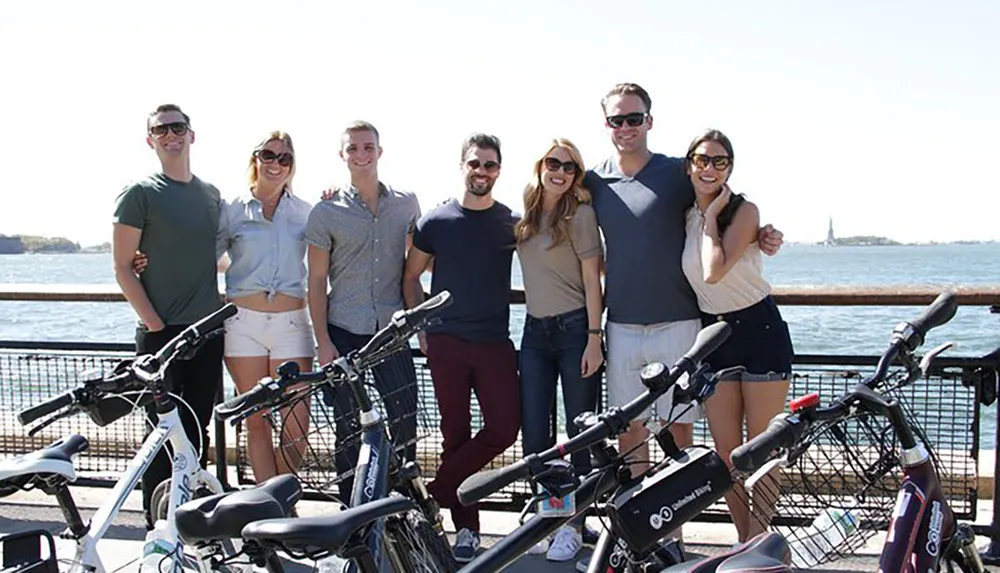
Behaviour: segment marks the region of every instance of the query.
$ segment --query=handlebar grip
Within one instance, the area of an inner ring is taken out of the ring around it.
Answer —
[[[42,417],[55,412],[63,408],[72,404],[76,401],[75,393],[70,391],[65,393],[58,395],[40,404],[31,407],[20,412],[17,416],[18,420],[21,425],[26,425]]]
[[[236,395],[217,405],[214,409],[215,414],[218,418],[223,420],[265,403],[268,400],[273,396],[276,390],[276,385],[273,380],[266,378],[249,391]]]
[[[404,316],[407,326],[411,327],[416,327],[427,318],[450,305],[453,301],[449,291],[443,290],[433,297],[406,312]]]
[[[229,318],[237,314],[238,308],[232,303],[227,303],[219,309],[189,327],[190,330],[194,330],[200,337],[223,326],[225,321]]]
[[[529,469],[526,461],[522,460],[500,469],[481,471],[465,479],[457,490],[457,497],[462,505],[468,506],[490,495],[521,478],[529,475]]]
[[[698,363],[702,361],[724,343],[726,339],[730,336],[732,330],[729,324],[725,322],[717,322],[700,330],[693,345],[685,354],[682,360],[686,359],[694,363]]]
[[[745,472],[755,471],[769,461],[772,453],[776,449],[790,445],[797,437],[798,433],[797,429],[801,423],[797,415],[780,415],[771,420],[767,428],[760,434],[734,449],[731,454],[731,461],[736,468]]]
[[[953,318],[956,313],[958,305],[955,293],[951,292],[945,292],[940,294],[922,314],[916,319],[910,323],[913,328],[925,336],[927,332],[948,322]]]

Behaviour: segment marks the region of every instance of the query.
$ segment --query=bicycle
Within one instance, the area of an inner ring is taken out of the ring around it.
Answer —
[[[381,571],[393,566],[398,571],[452,572],[457,568],[444,532],[438,506],[426,490],[417,461],[402,463],[400,456],[386,437],[385,421],[370,399],[363,385],[361,375],[396,352],[408,347],[408,340],[427,325],[432,316],[451,303],[450,293],[444,291],[413,309],[395,312],[389,324],[373,336],[363,348],[340,357],[314,372],[301,372],[295,362],[288,362],[278,367],[278,379],[265,378],[251,390],[216,406],[215,413],[219,419],[230,419],[233,425],[261,411],[279,409],[319,391],[350,390],[360,407],[361,443],[349,508],[400,498],[416,502],[406,512],[377,521],[365,537],[364,571]],[[251,563],[281,572],[280,560],[251,543],[244,543],[239,553],[228,552],[222,542],[239,537],[243,526],[253,520],[285,517],[301,494],[301,484],[294,476],[281,476],[242,492],[213,496],[189,503],[177,511],[177,525],[182,537],[194,546],[204,560],[217,569],[238,564],[244,556]],[[306,518],[295,522],[309,523]]]
[[[893,331],[888,349],[883,353],[873,373],[828,406],[821,408],[818,394],[810,394],[792,401],[789,412],[775,417],[765,431],[732,452],[732,461],[740,471],[755,472],[747,481],[748,487],[776,467],[786,468],[795,465],[814,443],[818,432],[830,435],[851,453],[847,436],[840,424],[853,417],[865,420],[875,417],[887,419],[891,433],[898,442],[901,451],[898,460],[903,476],[888,523],[888,535],[879,558],[879,570],[888,573],[908,571],[937,572],[943,560],[951,572],[956,564],[964,573],[984,572],[983,564],[974,544],[974,534],[970,525],[958,523],[944,496],[928,443],[921,437],[899,401],[885,396],[890,366],[898,360],[905,369],[898,387],[906,386],[925,376],[934,358],[953,345],[949,342],[932,349],[918,362],[914,356],[929,331],[948,322],[956,313],[957,301],[953,293],[943,293],[914,321],[901,323]],[[835,543],[843,534],[830,528],[817,532],[825,536],[832,552],[839,551]],[[879,473],[893,471],[898,462],[893,458],[879,464]],[[810,554],[799,556],[804,559],[825,560],[830,555],[813,555],[806,544],[798,549]],[[876,509],[867,509],[875,526],[881,517]],[[880,475],[871,475],[866,480],[878,479]]]
[[[219,479],[200,467],[198,451],[186,435],[178,411],[178,403],[190,408],[181,398],[168,392],[163,382],[166,370],[174,360],[192,356],[206,340],[221,333],[223,322],[238,311],[234,305],[228,304],[187,328],[156,353],[142,355],[120,362],[110,374],[85,380],[80,386],[20,412],[17,417],[22,426],[43,419],[28,432],[33,435],[58,420],[84,412],[99,426],[107,426],[150,402],[155,406],[160,421],[145,440],[112,490],[110,495],[88,522],[84,523],[68,486],[77,479],[72,458],[88,449],[86,437],[73,435],[34,452],[0,462],[0,497],[37,488],[56,498],[68,527],[59,537],[75,541],[75,555],[68,569],[70,573],[104,573],[104,567],[96,547],[157,453],[169,443],[173,453],[169,496],[164,495],[166,516],[165,541],[175,547],[175,551],[163,559],[171,561],[171,571],[198,568],[186,559],[174,525],[174,514],[177,507],[187,502],[201,489],[220,494],[223,490]],[[34,530],[0,538],[5,547],[4,566],[10,565],[13,572],[58,571],[55,541],[47,530]],[[42,558],[42,542],[48,546],[48,557]],[[135,401],[124,399],[125,395],[139,395]]]
[[[576,437],[500,470],[485,471],[468,478],[458,492],[463,503],[472,503],[525,476],[552,494],[562,496],[573,491],[581,507],[587,507],[614,490],[618,493],[604,506],[614,532],[603,532],[589,570],[593,571],[638,571],[638,564],[655,556],[660,538],[713,503],[718,501],[731,485],[730,472],[716,452],[701,446],[678,451],[665,427],[656,435],[673,455],[638,479],[631,476],[629,462],[605,441],[625,430],[629,423],[676,383],[675,400],[679,404],[708,398],[725,371],[709,375],[701,361],[724,341],[730,332],[728,324],[718,323],[703,330],[689,352],[669,369],[659,363],[647,366],[642,375],[648,390],[628,405],[599,414],[583,414],[577,420],[584,429]],[[415,501],[403,496],[390,496],[327,516],[307,519],[256,519],[261,513],[250,504],[233,501],[244,527],[231,527],[225,534],[241,538],[254,564],[265,567],[272,573],[284,573],[273,557],[278,551],[297,559],[322,559],[332,556],[346,557],[363,573],[378,571],[369,548],[370,537],[378,521],[417,510]],[[459,570],[463,573],[499,571],[574,517],[537,513],[516,530]],[[726,567],[739,566],[745,571],[761,570],[775,563],[788,563],[788,547],[781,536],[766,533],[718,561],[728,560]],[[590,447],[606,461],[580,482],[563,456]],[[716,482],[704,491],[704,481],[693,478],[698,474]],[[676,505],[667,516],[662,511],[672,499]],[[689,380],[677,382],[685,374],[690,374]],[[637,517],[650,506],[652,511]]]

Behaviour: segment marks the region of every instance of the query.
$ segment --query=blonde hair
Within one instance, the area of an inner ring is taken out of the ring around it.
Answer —
[[[295,155],[294,146],[290,135],[282,131],[273,131],[255,147],[254,147],[249,159],[248,176],[249,185],[252,190],[256,188],[259,176],[256,157],[257,153],[264,149],[266,145],[272,141],[281,141],[293,155]],[[293,160],[288,179],[282,189],[292,195],[292,187],[291,183],[294,176],[297,162]]]
[[[552,225],[550,231],[553,239],[549,249],[569,240],[569,221],[573,218],[580,203],[589,203],[591,199],[590,192],[582,185],[585,174],[584,162],[578,149],[570,140],[556,137],[543,155],[535,162],[531,181],[526,187],[524,193],[524,215],[515,227],[515,234],[518,243],[524,242],[540,232],[543,221],[543,194],[542,173],[545,168],[544,161],[550,152],[557,148],[566,149],[577,166],[570,188],[561,196],[551,215]]]

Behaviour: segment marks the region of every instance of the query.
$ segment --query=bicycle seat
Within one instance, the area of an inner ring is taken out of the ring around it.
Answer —
[[[88,440],[81,435],[73,434],[68,437],[60,439],[41,449],[0,462],[0,490],[5,489],[4,486],[24,486],[33,477],[40,474],[57,474],[66,478],[70,481],[75,481],[77,476],[72,461],[72,456],[87,450],[89,446]]]
[[[280,475],[269,479],[257,486],[249,489],[219,494],[193,500],[182,505],[175,510],[177,533],[185,543],[195,544],[224,539],[239,538],[243,527],[253,521],[288,517],[296,502],[302,497],[302,488],[298,478],[292,475]]]
[[[766,532],[737,547],[720,555],[683,563],[661,570],[661,573],[734,573],[738,571],[743,573],[764,572],[774,573],[782,571],[790,571],[791,554],[789,545],[785,538],[777,533]]]
[[[357,532],[374,521],[384,517],[417,508],[411,499],[400,496],[392,496],[340,511],[332,515],[314,518],[276,519],[253,522],[242,529],[242,538],[247,541],[255,541],[266,547],[277,547],[291,553],[306,555],[320,555],[339,554]]]

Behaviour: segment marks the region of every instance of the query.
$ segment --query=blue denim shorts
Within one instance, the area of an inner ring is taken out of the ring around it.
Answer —
[[[787,323],[783,319],[775,302],[770,295],[759,302],[747,308],[725,314],[712,314],[702,313],[702,325],[707,326],[715,322],[726,321],[732,329],[730,337],[714,352],[707,357],[706,362],[715,370],[736,366],[745,366],[747,374],[753,377],[766,376],[771,379],[779,377],[790,378],[794,351]]]

